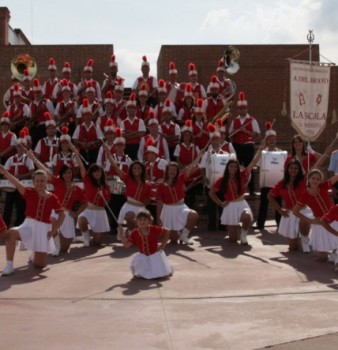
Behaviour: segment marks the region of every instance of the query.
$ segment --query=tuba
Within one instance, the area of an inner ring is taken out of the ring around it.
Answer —
[[[35,76],[37,72],[37,65],[35,60],[28,54],[20,54],[12,59],[11,64],[11,71],[13,75],[14,76],[20,81],[22,81],[25,75],[24,76],[24,72],[27,68],[30,77],[32,80]]]
[[[238,62],[240,55],[239,51],[236,47],[232,46],[228,46],[225,51],[223,56],[223,60],[226,72],[231,75],[236,74],[239,69],[240,68]]]

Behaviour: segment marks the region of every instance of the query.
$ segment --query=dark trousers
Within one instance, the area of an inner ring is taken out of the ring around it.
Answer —
[[[223,208],[219,207],[209,196],[207,192],[207,204],[208,222],[208,230],[211,231],[217,231],[220,225],[220,219],[222,212]],[[209,192],[209,189],[206,191]]]
[[[117,219],[118,219],[119,213],[123,205],[126,201],[126,197],[122,194],[111,194],[111,197],[109,202],[108,205],[110,209],[116,217],[114,218],[110,212],[107,209],[107,214],[109,219],[110,225],[112,231],[116,231],[118,225],[115,219],[115,218]]]
[[[333,186],[335,190],[335,195],[333,197],[334,203],[337,204],[338,204],[338,182],[336,182],[334,186]]]
[[[262,228],[264,228],[267,215],[269,202],[268,201],[268,194],[271,188],[269,187],[264,187],[260,189],[260,203],[258,216],[257,221],[257,227]],[[276,210],[275,212],[275,220],[278,227],[281,217],[281,216]],[[275,199],[280,206],[282,205],[282,201],[280,197],[279,197]]]
[[[4,222],[6,223],[7,227],[10,227],[12,217],[12,213],[15,205],[16,211],[16,219],[14,225],[15,226],[19,226],[24,221],[25,217],[25,213],[26,205],[25,201],[18,191],[16,190],[13,192],[7,192],[6,195],[4,210],[3,215]]]
[[[39,140],[45,137],[46,137],[46,129],[44,124],[39,124],[39,125],[31,127],[30,129],[30,133],[32,140],[32,149],[34,150]]]
[[[239,161],[240,165],[247,167],[251,162],[254,157],[255,153],[254,143],[242,144],[236,144],[234,143],[233,145],[235,149],[238,161]],[[254,182],[254,175],[252,171],[251,173],[251,177],[248,185],[248,189],[250,193],[254,193],[255,189]]]
[[[132,161],[137,160],[137,155],[139,147],[139,144],[126,144],[125,152],[131,159]]]

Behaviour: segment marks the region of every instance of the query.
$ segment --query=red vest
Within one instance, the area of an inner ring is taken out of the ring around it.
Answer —
[[[44,97],[47,99],[53,100],[53,98],[52,94],[55,87],[58,83],[58,79],[56,78],[51,81],[50,79],[46,81],[45,86],[45,93]]]
[[[186,145],[182,143],[180,145],[180,153],[178,157],[180,161],[183,166],[186,166],[192,163],[195,158],[197,157],[198,153],[194,144],[190,144],[190,146],[188,147],[184,146]]]
[[[143,112],[140,106],[138,104],[136,112],[136,116],[140,119],[144,120],[144,122],[147,118],[150,110],[150,106],[146,105],[143,110]]]
[[[0,132],[0,151],[2,152],[11,146],[11,141],[14,134],[13,132],[9,131],[5,137],[4,138],[2,132]],[[9,153],[6,154],[6,158],[7,158],[15,154],[15,149]]]
[[[124,154],[120,160],[116,154],[117,153],[113,153],[113,159],[114,159],[116,163],[123,172],[127,174],[128,172],[129,167],[127,162],[128,156]],[[113,176],[116,175],[116,172],[113,166],[110,166],[109,173],[109,175]]]
[[[59,139],[54,139],[52,142],[51,146],[50,146],[47,144],[48,140],[48,138],[44,138],[40,140],[41,147],[40,160],[42,163],[51,162],[54,155],[57,154],[59,145]]]
[[[193,108],[189,108],[185,106],[183,107],[182,107],[184,112],[182,118],[182,122],[186,122],[184,121],[188,120],[192,119],[192,112]]]
[[[95,141],[98,140],[98,139],[95,126],[94,124],[91,124],[90,128],[87,130],[86,126],[83,124],[81,124],[80,127],[78,140],[84,142],[84,141],[89,142]],[[95,150],[99,148],[99,145],[95,144],[93,144],[87,149],[91,150]],[[83,149],[81,145],[78,146],[80,147],[78,148]]]
[[[212,121],[210,120],[224,107],[223,100],[219,97],[217,97],[215,105],[214,100],[210,97],[209,98],[207,98],[208,103],[207,105],[206,114],[208,121]]]
[[[148,89],[148,91],[150,91],[154,89],[153,82],[153,78],[154,77],[150,76],[146,79],[145,80],[143,76],[137,78],[138,82],[138,89],[140,88],[143,83],[145,83],[147,85]]]
[[[195,122],[193,124],[193,131],[194,141],[195,145],[199,147],[199,149],[203,149],[207,144],[209,140],[209,136],[207,134],[203,134],[199,137],[197,137],[201,130],[200,126]],[[206,131],[208,130],[207,127],[208,123],[203,123],[203,125],[202,129]]]
[[[66,164],[67,165],[71,168],[74,169],[73,154],[72,152],[68,152],[66,156],[65,157],[62,153],[58,153],[57,156],[57,160],[55,168],[53,172],[54,172],[54,174],[58,175],[60,170],[62,166]]]
[[[9,112],[9,116],[12,121],[19,122],[25,117],[28,117],[23,115],[23,107],[26,105],[22,102],[20,102],[19,105],[14,104],[10,105]]]
[[[124,130],[127,131],[137,131],[139,130],[139,126],[140,118],[139,120],[136,116],[131,123],[129,119],[130,118],[128,118],[123,121],[124,125]],[[127,138],[126,141],[127,144],[136,144],[140,143],[140,139],[139,137],[137,138]]]
[[[163,142],[163,137],[159,135],[157,139],[158,140],[154,140],[154,145],[159,151],[158,157],[164,159],[165,157]],[[144,154],[145,154],[147,146],[147,140],[152,136],[150,135],[145,135],[144,138],[145,143],[144,144]]]
[[[171,136],[175,135],[175,124],[172,122],[170,122],[169,127],[166,123],[162,123],[161,125],[162,133],[165,135]],[[168,145],[168,147],[173,147],[177,145],[178,141],[167,141]]]
[[[48,112],[48,110],[46,106],[46,100],[44,99],[42,99],[38,104],[37,106],[36,103],[32,102],[30,106],[31,114],[32,117],[36,112],[38,112],[37,121],[39,123],[46,121],[46,117],[44,115],[45,112]]]
[[[126,102],[125,100],[122,100],[117,103],[115,102],[114,101],[112,115],[113,115],[115,120],[117,121],[119,117],[122,121],[123,120],[127,117],[126,112],[125,106]],[[117,123],[116,125],[118,125]]]
[[[32,89],[30,89],[29,92],[27,92],[24,90],[21,91],[22,98],[24,103],[28,105],[30,105],[30,104],[34,99],[34,93]]]
[[[233,135],[232,138],[232,142],[236,144],[240,144],[253,143],[254,141],[253,137],[241,131],[240,131]],[[235,131],[242,127],[245,123],[245,129],[249,131],[253,132],[253,128],[252,121],[250,124],[249,120],[253,120],[252,116],[248,116],[250,117],[245,119],[243,125],[241,123],[239,118],[235,118],[233,122],[233,131]]]
[[[58,113],[61,118],[65,116],[66,112],[67,114],[66,121],[69,123],[74,123],[75,121],[76,115],[74,105],[75,107],[75,102],[71,101],[70,100],[67,104],[67,106],[64,101],[60,101],[62,102],[59,102],[59,106]]]
[[[157,158],[154,163],[147,162],[145,163],[146,169],[146,175],[148,180],[151,181],[155,181],[159,179],[162,179],[164,175],[164,170],[158,168],[158,165],[160,160],[161,159]]]
[[[9,167],[9,171],[11,174],[16,176],[19,175],[19,176],[25,174],[29,172],[29,170],[25,163],[27,157],[28,156],[24,155],[20,158],[19,159],[18,155],[14,155],[13,158],[13,162],[10,168]],[[17,168],[17,174],[15,171]]]

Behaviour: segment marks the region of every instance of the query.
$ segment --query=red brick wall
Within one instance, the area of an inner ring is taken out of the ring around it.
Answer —
[[[290,140],[295,131],[291,126],[289,116],[282,117],[281,113],[284,97],[286,96],[287,109],[289,112],[289,75],[288,58],[308,60],[308,45],[235,45],[240,52],[240,70],[234,75],[229,77],[234,80],[237,86],[237,92],[244,91],[249,104],[249,112],[256,117],[262,130],[264,130],[264,121],[276,118],[275,128],[278,133],[279,146],[288,149],[290,144]],[[178,80],[182,82],[188,81],[188,65],[191,61],[196,64],[200,82],[205,86],[209,83],[211,75],[215,74],[218,60],[222,57],[226,46],[220,45],[163,45],[160,51],[157,63],[158,77],[168,80],[168,66],[170,61],[174,61],[179,75]],[[322,151],[334,137],[338,128],[338,124],[331,125],[332,110],[333,106],[337,106],[337,89],[334,83],[338,81],[338,71],[335,66],[332,70],[332,78],[328,125],[318,141],[313,143],[314,149]],[[319,45],[313,45],[312,60],[319,61]]]

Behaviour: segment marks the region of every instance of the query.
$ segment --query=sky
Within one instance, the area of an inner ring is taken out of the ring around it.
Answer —
[[[308,44],[307,35],[311,29],[314,34],[314,44],[319,44],[323,62],[338,62],[338,8],[336,0],[181,0],[56,0],[0,0],[0,6],[8,7],[11,14],[10,24],[12,28],[20,28],[25,34],[32,44],[113,44],[121,75],[126,79],[125,85],[129,87],[140,73],[142,56],[146,55],[150,64],[152,74],[156,76],[156,64],[161,45],[196,44],[236,45],[245,44]]]

